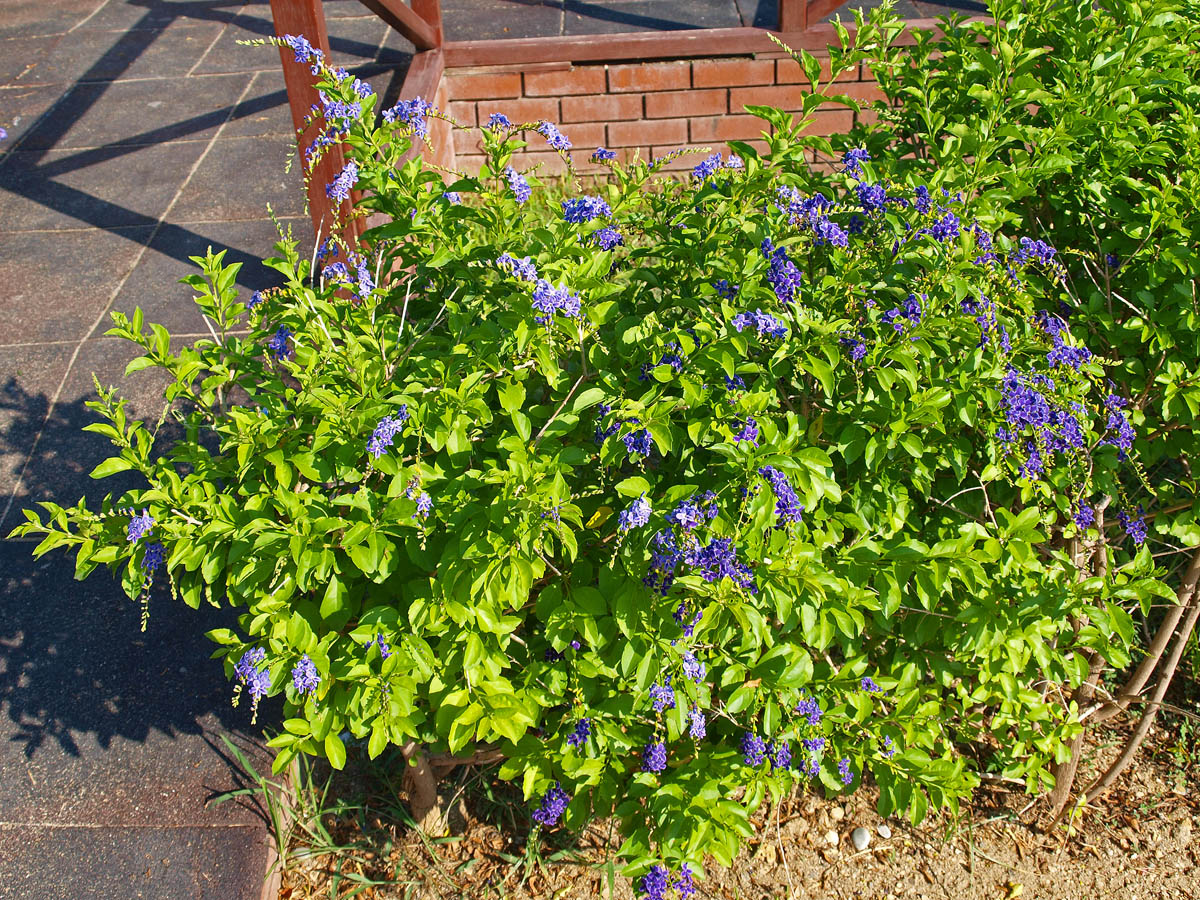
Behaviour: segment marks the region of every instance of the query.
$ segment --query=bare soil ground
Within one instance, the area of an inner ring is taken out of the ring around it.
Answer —
[[[1100,900],[1189,900],[1200,897],[1200,846],[1192,836],[1200,830],[1200,793],[1193,732],[1157,728],[1135,765],[1100,802],[1076,816],[1074,822],[1048,826],[1020,788],[985,787],[957,818],[938,813],[915,828],[895,816],[884,821],[876,814],[871,787],[830,802],[815,794],[798,794],[758,813],[759,835],[729,871],[711,863],[698,887],[697,897],[754,900],[825,898],[832,900]],[[321,839],[295,837],[279,900],[357,896],[374,900],[448,900],[452,898],[507,898],[525,900],[635,897],[628,878],[606,876],[607,825],[592,826],[573,846],[555,845],[555,834],[536,848],[527,847],[527,824],[514,820],[501,786],[490,783],[490,772],[463,772],[451,837],[431,839],[403,826],[402,796],[379,778],[379,767],[350,768],[335,780],[332,793],[349,805],[319,817]],[[1079,783],[1086,784],[1098,762],[1110,758],[1122,730],[1114,728],[1089,749]],[[867,849],[856,852],[849,835],[859,825],[870,831]]]

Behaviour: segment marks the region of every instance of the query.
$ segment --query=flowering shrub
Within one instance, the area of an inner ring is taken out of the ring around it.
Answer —
[[[875,779],[883,813],[955,804],[972,790],[981,767],[1038,784],[1080,726],[1056,688],[1080,684],[1090,655],[1125,663],[1132,622],[1110,592],[1153,593],[1148,559],[1105,580],[1082,580],[1061,542],[1091,535],[1085,512],[1133,460],[1126,411],[1105,385],[1105,365],[1059,312],[1055,251],[984,229],[953,180],[930,192],[895,176],[889,156],[856,152],[826,184],[804,162],[813,141],[778,111],[754,110],[776,126],[765,158],[743,143],[699,160],[685,184],[658,179],[662,160],[621,165],[602,147],[592,157],[611,166],[611,182],[558,207],[539,202],[536,176],[513,167],[514,148],[543,140],[565,153],[570,139],[544,123],[513,123],[497,115],[479,132],[489,161],[478,177],[446,177],[405,156],[438,113],[418,98],[378,114],[375,97],[295,37],[296,57],[323,73],[323,132],[309,154],[342,140],[351,161],[328,189],[390,219],[352,248],[327,240],[309,258],[288,238],[266,264],[283,273],[284,287],[241,299],[233,267],[210,254],[189,281],[218,338],[174,352],[164,328],[116,313],[111,331],[143,348],[129,371],[155,366],[170,374],[186,437],[168,449],[106,389],[94,405],[118,451],[94,476],[137,470],[148,484],[90,509],[49,505],[17,530],[76,552],[78,577],[107,564],[137,599],[158,579],[189,604],[228,603],[242,610],[239,629],[210,632],[240,693],[284,697],[277,766],[304,752],[344,764],[346,730],[377,756],[391,742],[457,754],[488,743],[504,751],[501,777],[519,780],[538,826],[577,829],[593,818],[614,816],[624,840],[620,852],[643,894],[688,896],[708,854],[728,866],[763,799],[808,783],[838,793]]]
[[[1092,355],[1067,337],[1087,334],[1090,349],[1104,358],[1111,385],[1104,412],[1119,464],[1105,493],[1111,506],[1106,525],[1086,506],[1075,515],[1078,528],[1099,525],[1094,543],[1073,550],[1096,558],[1096,575],[1129,567],[1144,571],[1151,556],[1169,576],[1164,613],[1151,612],[1149,598],[1117,595],[1156,634],[1112,702],[1092,718],[1101,721],[1121,710],[1152,681],[1164,692],[1178,659],[1170,645],[1186,643],[1196,619],[1183,611],[1200,603],[1196,590],[1200,561],[1200,440],[1200,311],[1196,293],[1200,275],[1200,90],[1200,19],[1191,0],[1110,0],[1097,4],[993,0],[990,21],[946,22],[940,32],[918,32],[912,47],[881,40],[871,51],[870,63],[889,102],[880,106],[878,124],[850,136],[847,146],[897,154],[896,173],[934,188],[947,182],[975,197],[976,215],[986,228],[1004,226],[1028,233],[1017,252],[1029,259],[1053,256],[1065,273],[1052,296],[1058,307],[1041,325],[1054,340],[1053,362],[1077,368],[1089,366]],[[895,36],[903,26],[893,17],[875,15],[874,32]],[[1092,685],[1108,661],[1094,660]],[[1088,687],[1075,699],[1088,706]]]

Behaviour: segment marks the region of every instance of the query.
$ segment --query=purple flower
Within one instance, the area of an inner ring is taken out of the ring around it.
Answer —
[[[624,244],[624,239],[622,234],[614,228],[610,227],[606,227],[598,230],[591,235],[591,241],[602,250],[609,251]]]
[[[838,771],[843,784],[848,786],[853,782],[854,776],[850,768],[850,762],[849,758],[843,757],[838,764]]]
[[[722,164],[722,159],[721,154],[717,153],[710,156],[694,167],[692,174],[693,179],[700,181],[705,181],[721,168]]]
[[[541,799],[539,808],[533,812],[532,816],[535,821],[543,826],[550,827],[557,824],[568,805],[571,798],[562,788],[560,783],[556,781],[545,793]]]
[[[691,497],[681,501],[674,510],[667,514],[666,520],[679,526],[686,531],[692,531],[704,522],[704,516],[700,507]]]
[[[674,691],[671,687],[671,677],[667,674],[662,685],[656,684],[652,685],[648,692],[653,703],[653,707],[656,712],[674,708],[676,704]]]
[[[882,743],[881,755],[885,758],[892,758],[896,752],[896,748],[892,739],[890,736],[884,736]]]
[[[1019,241],[1019,249],[1011,258],[1012,263],[1016,265],[1027,265],[1033,262],[1037,262],[1044,266],[1051,266],[1057,251],[1043,240],[1034,240],[1028,237],[1022,237]]]
[[[367,450],[373,458],[378,458],[383,455],[392,444],[396,435],[401,431],[408,418],[407,405],[402,403],[394,416],[389,415],[380,420],[367,444]]]
[[[570,319],[578,316],[581,308],[581,300],[578,293],[572,293],[563,283],[554,288],[546,279],[538,279],[532,295],[532,306],[539,314],[534,319],[538,324],[547,325],[553,318],[556,312],[560,312]]]
[[[609,162],[615,160],[617,154],[613,151],[599,146],[592,155],[591,159],[596,162]]]
[[[735,442],[747,441],[757,447],[760,432],[756,420],[752,417],[746,417],[743,423],[739,421],[742,427],[739,432],[733,436]]]
[[[501,128],[512,128],[512,123],[505,114],[498,113],[491,113],[485,126],[487,129],[495,130]]]
[[[281,325],[275,334],[268,343],[268,349],[277,361],[290,360],[294,355],[294,350],[289,346],[288,341],[293,337],[293,333],[287,326]]]
[[[1081,529],[1085,529],[1090,527],[1094,524],[1095,518],[1095,512],[1092,506],[1081,504],[1078,510],[1074,515],[1073,520],[1077,527]]]
[[[433,503],[430,495],[426,492],[422,491],[416,497],[415,501],[416,505],[416,509],[412,516],[413,520],[419,518],[424,519],[428,518],[433,507]]]
[[[608,203],[602,198],[591,196],[573,198],[562,202],[563,215],[566,222],[573,224],[582,224],[600,217],[607,217],[611,215],[611,209]]]
[[[643,876],[638,885],[639,893],[644,894],[647,900],[664,900],[668,886],[668,877],[669,873],[666,867],[656,864]]]
[[[1118,519],[1121,526],[1126,533],[1133,541],[1135,545],[1140,547],[1145,541],[1147,536],[1147,528],[1140,506],[1138,511],[1132,515],[1123,510],[1118,512]]]
[[[878,693],[883,690],[876,684],[872,678],[868,676],[864,676],[861,680],[860,684],[862,691],[869,693]]]
[[[822,717],[822,711],[816,699],[811,697],[803,696],[797,704],[794,711],[801,716],[807,716],[810,727],[815,727],[819,725]]]
[[[731,153],[724,165],[726,169],[735,170],[739,170],[744,168],[744,163],[741,157]]]
[[[915,190],[915,198],[914,205],[918,213],[922,215],[926,215],[932,210],[932,199],[927,185],[920,185]]]
[[[247,689],[251,697],[252,709],[256,715],[258,704],[262,697],[266,696],[270,688],[271,679],[269,673],[263,665],[265,661],[265,650],[260,647],[247,651],[235,667],[235,674],[237,678]]]
[[[132,543],[137,541],[150,534],[153,528],[155,521],[148,511],[148,509],[144,509],[140,515],[133,515],[130,519],[127,530],[127,540]]]
[[[652,739],[644,748],[642,756],[642,767],[643,771],[658,773],[665,769],[667,761],[667,750],[663,742]]]
[[[1118,256],[1114,254],[1109,253],[1105,255],[1105,264],[1115,273],[1120,269],[1122,264]]]
[[[729,281],[724,278],[713,283],[713,287],[717,291],[718,295],[727,299],[733,299],[739,291],[739,285],[731,285]]]
[[[508,182],[509,187],[518,203],[522,205],[528,200],[531,194],[531,189],[526,179],[510,165],[505,170],[505,176]]]
[[[696,890],[693,880],[690,866],[685,862],[681,867],[679,876],[672,882],[672,886],[676,890],[679,900],[687,900]]]
[[[753,327],[758,333],[761,338],[765,336],[782,339],[787,335],[788,330],[786,325],[779,319],[768,313],[764,313],[761,309],[756,309],[753,313],[749,312],[740,313],[732,319],[731,323],[739,333],[747,328]]]
[[[861,335],[853,337],[839,337],[839,344],[844,348],[849,349],[852,362],[858,362],[862,360],[868,352],[868,348]]]
[[[442,192],[442,198],[452,205],[457,205],[461,204],[461,195],[457,192],[452,191]]]
[[[299,63],[310,62],[312,74],[318,74],[324,58],[323,52],[313,47],[304,36],[295,36],[288,34],[283,37],[282,42],[295,51],[294,61]]]
[[[328,198],[337,202],[348,200],[350,192],[357,180],[358,172],[357,165],[351,161],[346,163],[344,168],[326,188],[326,193]]]
[[[766,759],[767,747],[763,739],[754,732],[745,732],[740,747],[745,765],[751,767],[757,767]]]
[[[388,123],[398,122],[411,129],[414,135],[420,138],[426,138],[428,134],[428,123],[426,116],[435,108],[419,96],[410,100],[401,100],[392,108],[383,112],[382,117]]]
[[[566,739],[568,744],[578,749],[582,747],[586,742],[591,733],[591,729],[590,720],[586,718],[581,718],[576,724],[573,732]]]
[[[783,741],[777,745],[773,742],[767,747],[767,754],[773,770],[787,769],[791,765],[792,755],[790,742]]]
[[[1118,447],[1118,457],[1123,460],[1127,457],[1127,453],[1131,448],[1136,432],[1123,411],[1108,402],[1109,409],[1106,426],[1109,431],[1114,433],[1112,438],[1106,439],[1105,443]],[[1110,396],[1109,400],[1118,399]]]
[[[942,218],[935,222],[928,232],[935,240],[944,243],[958,237],[960,230],[960,221],[958,216],[948,211]]]
[[[552,149],[562,152],[569,150],[572,146],[570,140],[558,130],[556,126],[548,121],[541,121],[536,129],[540,135],[546,138],[549,145]]]
[[[781,247],[774,250],[770,257],[767,279],[780,302],[788,304],[794,302],[795,295],[801,284],[801,273],[787,255],[786,250]],[[764,245],[770,242],[764,240]]]
[[[146,571],[152,573],[156,571],[163,564],[165,557],[165,547],[160,543],[154,543],[147,546],[142,560],[141,567]]]
[[[857,178],[861,176],[861,163],[871,160],[869,152],[864,148],[855,148],[847,151],[843,158],[843,164],[845,172],[851,176]]]
[[[255,647],[245,652],[240,660],[235,666],[235,676],[244,683],[248,680],[251,674],[265,661],[266,653],[265,649],[261,647]]]
[[[880,183],[859,182],[855,187],[855,192],[864,213],[870,215],[882,213],[888,200],[885,187]]]
[[[689,726],[689,733],[692,738],[698,740],[703,739],[706,735],[706,724],[703,711],[698,706],[692,706],[688,714]]]
[[[518,261],[507,252],[496,259],[495,263],[498,268],[508,272],[520,280],[528,282],[536,281],[538,277],[537,271],[529,255]]]
[[[649,520],[652,509],[644,494],[632,502],[628,508],[620,513],[618,517],[618,527],[621,532],[627,532],[631,529],[645,525]]]
[[[753,569],[739,561],[736,548],[731,538],[712,538],[707,545],[689,547],[684,556],[684,561],[709,583],[717,583],[727,577],[741,587],[753,593],[757,590]]]
[[[704,677],[706,673],[706,668],[703,662],[699,661],[691,650],[683,652],[682,661],[682,667],[685,677],[694,682],[699,683]]]
[[[391,653],[391,649],[389,645],[384,639],[382,634],[377,634],[375,638],[368,646],[368,648],[373,645],[377,646],[379,649],[381,659],[386,659],[390,657]]]
[[[262,291],[254,291],[247,303],[247,311],[252,310],[263,302],[265,298]]]
[[[293,685],[296,691],[303,695],[311,694],[316,691],[321,681],[314,664],[308,654],[304,654],[292,670]]]
[[[880,320],[886,324],[891,324],[897,334],[901,334],[910,326],[919,324],[922,319],[922,310],[919,299],[915,295],[910,293],[904,303],[903,309],[895,307],[883,314]]]
[[[778,520],[776,527],[782,528],[790,524],[798,524],[802,521],[803,505],[799,503],[798,498],[786,475],[774,467],[765,466],[757,470],[770,484],[776,499],[776,505],[775,510]]]
[[[636,453],[646,456],[650,455],[652,446],[651,433],[645,429],[641,429],[624,435],[623,434],[622,439],[624,443],[628,454],[632,455]]]

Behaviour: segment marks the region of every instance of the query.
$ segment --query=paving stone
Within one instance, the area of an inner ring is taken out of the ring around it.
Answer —
[[[179,223],[260,219],[267,214],[267,204],[271,206],[277,216],[299,216],[304,214],[305,193],[293,142],[290,138],[219,138],[194,173],[171,212],[171,221]],[[290,159],[292,163],[290,172],[284,172]]]
[[[65,375],[74,344],[0,347],[0,537],[6,536],[17,523],[23,521],[12,508],[6,518],[3,512],[18,487],[20,475],[48,412],[51,399]]]
[[[554,36],[562,33],[563,12],[561,4],[555,0],[443,0],[442,7],[444,33],[447,40],[462,41]]]
[[[5,251],[0,257],[0,318],[5,324],[0,344],[46,341],[79,341],[86,337],[123,279],[129,274],[152,230],[149,226],[111,231],[91,229],[55,233],[23,232],[6,235],[3,242]]]
[[[260,830],[247,827],[215,828],[100,828],[0,827],[0,896],[44,900],[226,900],[259,900],[265,870],[266,844]]]
[[[62,36],[52,35],[52,36],[28,38],[12,38],[0,40],[0,85],[7,85],[20,76],[35,68],[50,49],[61,40]]]
[[[0,87],[0,109],[3,113],[0,123],[8,132],[9,136],[8,140],[0,145],[0,154],[18,149],[24,136],[37,127],[42,116],[46,115],[63,97],[63,86],[18,86]]]
[[[225,735],[261,774],[269,774],[270,764],[259,726],[252,724],[248,702],[232,707],[232,686],[225,678],[222,661],[209,658],[216,646],[203,635],[210,629],[236,626],[235,610],[202,605],[197,611],[172,598],[163,585],[152,588],[146,632],[140,630],[141,606],[127,597],[104,566],[81,582],[74,581],[72,559],[58,549],[35,561],[32,541],[9,541],[0,546],[0,592],[6,615],[0,626],[0,663],[5,686],[0,694],[0,762],[7,776],[0,782],[0,822],[7,824],[206,826],[259,824],[259,812],[252,800],[211,803],[215,796],[246,784],[248,777],[220,736]],[[278,704],[261,706],[262,722],[279,721]]]
[[[58,148],[63,149],[105,146],[159,144],[173,140],[208,140],[233,112],[252,75],[231,74],[186,78],[171,78],[83,84],[70,88],[59,105],[27,135],[21,150]]]
[[[742,23],[735,0],[587,0],[564,0],[564,35],[575,35],[648,31],[665,31],[695,28],[737,27]]]
[[[252,74],[253,80],[249,90],[240,103],[236,105],[222,133],[223,137],[293,136],[293,124],[285,86],[281,72],[262,71]]]
[[[136,306],[142,308],[146,321],[163,324],[172,335],[208,335],[202,316],[192,299],[194,290],[178,282],[180,278],[198,271],[188,256],[203,255],[210,245],[215,253],[226,249],[225,263],[243,262],[237,280],[245,300],[254,291],[282,284],[281,274],[260,264],[262,259],[273,254],[273,245],[279,239],[275,224],[267,218],[253,221],[211,223],[186,226],[166,225],[159,231],[113,303],[113,309],[131,314]],[[312,242],[310,218],[282,219],[284,227],[290,224],[305,253],[310,251]]]
[[[0,20],[0,38],[43,36],[64,33],[98,10],[107,0],[4,0],[3,16]]]
[[[778,29],[778,0],[736,0],[737,5],[742,25],[749,27],[756,27],[774,29]]]
[[[843,22],[853,22],[854,15],[853,10],[858,9],[865,11],[875,8],[881,5],[882,0],[848,0],[850,1],[834,10],[823,19],[824,22],[831,22],[840,17]],[[902,18],[921,18],[922,14],[910,0],[896,0],[894,8],[896,15]]]
[[[264,39],[274,36],[274,28],[269,8],[253,8],[237,16],[196,69],[197,73],[236,72],[271,70],[279,70],[281,62],[278,50],[272,47],[254,47],[239,45],[237,41]],[[389,27],[380,19],[362,7],[369,15],[355,18],[337,18],[326,21],[330,41],[331,57],[337,64],[348,67],[374,60]]]
[[[120,33],[85,30],[75,32],[60,41],[19,77],[19,83],[42,84],[113,80],[120,78],[138,78],[184,74],[199,60],[225,26],[217,23],[176,24],[164,30],[137,30]]]
[[[175,23],[193,23],[210,22],[227,25],[245,8],[247,0],[151,0],[110,0],[77,30],[125,32],[131,30],[158,30]]]

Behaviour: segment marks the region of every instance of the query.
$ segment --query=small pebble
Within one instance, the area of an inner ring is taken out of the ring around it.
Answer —
[[[826,843],[832,846],[836,846],[839,841],[838,835],[836,831],[831,829],[825,833],[824,838]]]
[[[831,817],[836,821],[840,821],[844,818],[845,814],[844,810],[840,807],[834,806],[830,813]]]
[[[890,839],[892,835],[892,832],[889,826],[885,823],[881,823],[876,829],[879,836],[883,839]]]
[[[851,839],[856,851],[863,851],[867,849],[870,843],[871,836],[869,831],[865,828],[860,826],[855,828],[851,834]]]

